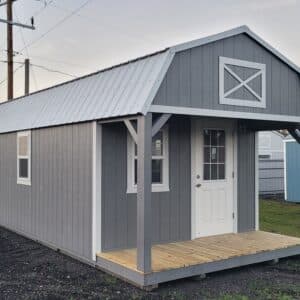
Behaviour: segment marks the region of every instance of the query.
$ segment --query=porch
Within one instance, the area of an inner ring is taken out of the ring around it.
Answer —
[[[260,231],[252,231],[252,232],[233,234],[227,234],[200,238],[193,240],[163,244],[156,245],[152,246],[152,272],[146,273],[137,270],[137,253],[136,249],[130,249],[97,253],[97,262],[99,267],[116,275],[123,279],[143,287],[177,279],[199,275],[246,265],[277,259],[300,254],[300,238],[293,237]]]

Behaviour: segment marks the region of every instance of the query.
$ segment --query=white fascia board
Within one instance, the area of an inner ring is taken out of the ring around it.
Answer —
[[[167,72],[175,55],[175,53],[173,50],[169,49],[166,53],[165,62],[164,62],[162,67],[158,74],[157,78],[141,110],[142,115],[146,115],[154,99],[163,80],[164,79]]]
[[[249,30],[247,26],[239,26],[241,27],[234,28],[223,32],[199,39],[194,40],[192,41],[183,43],[172,47],[171,49],[172,49],[176,52],[187,50],[192,48],[197,47],[213,42],[236,35],[246,32],[246,30]]]
[[[155,105],[150,106],[150,112],[155,113],[166,113],[184,115],[202,116],[215,117],[231,118],[240,119],[246,119],[259,120],[272,121],[285,122],[300,123],[300,117],[296,116],[282,115],[273,114],[255,113],[248,112],[230,111],[218,110],[197,108],[193,108],[173,106]]]
[[[244,25],[239,27],[228,30],[217,34],[206,37],[192,41],[184,43],[174,46],[170,49],[176,52],[187,50],[196,47],[201,46],[213,42],[223,39],[231,37],[236,35],[245,33],[260,44],[265,48],[284,62],[297,72],[300,73],[300,68],[268,43],[256,34],[250,30],[248,26]]]

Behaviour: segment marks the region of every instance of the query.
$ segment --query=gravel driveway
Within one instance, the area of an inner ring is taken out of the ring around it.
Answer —
[[[52,250],[0,227],[0,299],[244,299],[300,299],[300,256],[284,260],[277,265],[271,266],[264,264],[211,274],[205,280],[197,281],[191,279],[181,280],[160,285],[158,289],[150,293],[142,291],[113,277]]]

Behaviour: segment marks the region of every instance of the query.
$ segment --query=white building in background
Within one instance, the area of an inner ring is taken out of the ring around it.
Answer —
[[[284,159],[284,146],[283,141],[285,138],[285,136],[277,131],[263,131],[259,133],[259,158],[261,159],[282,160]]]
[[[259,133],[259,189],[260,195],[270,195],[281,196],[284,192],[284,142],[285,136],[277,131],[263,131]]]

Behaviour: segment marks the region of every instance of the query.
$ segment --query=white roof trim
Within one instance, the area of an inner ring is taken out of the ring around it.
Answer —
[[[183,115],[201,116],[214,117],[231,118],[238,119],[244,119],[261,120],[268,121],[289,122],[296,123],[300,124],[300,116],[283,115],[275,114],[258,113],[246,112],[241,113],[240,111],[229,111],[212,109],[208,109],[187,107],[172,106],[160,105],[151,105],[150,112],[155,113],[163,113]]]
[[[170,50],[177,52],[182,51],[203,45],[223,39],[231,37],[240,34],[246,34],[256,41],[276,56],[288,65],[297,72],[300,73],[300,68],[295,64],[283,55],[273,47],[260,37],[249,29],[248,27],[244,25],[236,28],[203,38],[188,42],[177,45],[170,48]]]
[[[157,94],[159,88],[164,78],[175,55],[176,54],[172,51],[168,50],[166,54],[167,56],[165,59],[165,61],[158,75],[158,77],[153,86],[143,106],[141,113],[145,115],[146,115],[149,110],[152,103],[156,94]]]

